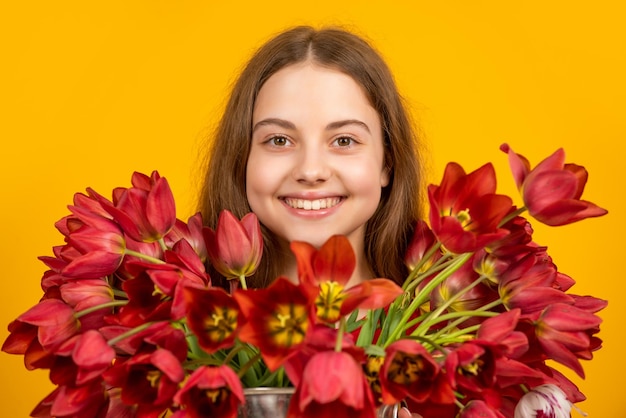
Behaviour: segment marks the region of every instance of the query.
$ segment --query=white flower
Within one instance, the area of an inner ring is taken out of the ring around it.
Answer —
[[[531,418],[535,417],[548,418],[570,418],[570,412],[573,404],[568,400],[564,392],[556,386],[551,384],[545,384],[537,387],[524,395],[520,400],[515,409],[515,418]]]

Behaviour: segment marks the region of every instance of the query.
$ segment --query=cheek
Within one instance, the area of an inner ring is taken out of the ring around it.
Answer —
[[[249,161],[247,168],[246,175],[246,196],[250,205],[253,206],[255,203],[256,197],[260,192],[259,188],[263,186],[264,182],[262,178],[262,173],[257,170],[255,164]],[[251,209],[254,210],[254,208]]]
[[[356,161],[344,163],[340,169],[345,183],[349,184],[352,189],[360,194],[375,195],[380,195],[380,189],[388,184],[388,176],[382,166],[378,159],[372,158],[365,161]]]
[[[246,193],[248,201],[252,209],[258,208],[262,198],[272,194],[276,191],[277,179],[280,178],[278,171],[279,166],[276,164],[271,164],[253,153],[252,152],[247,162],[246,175]]]

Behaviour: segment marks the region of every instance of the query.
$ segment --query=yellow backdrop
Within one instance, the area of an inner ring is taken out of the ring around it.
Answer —
[[[489,160],[495,162],[502,192],[515,192],[506,161],[498,146],[505,141],[535,162],[563,145],[570,161],[585,165],[591,173],[585,197],[611,210],[608,216],[561,228],[536,227],[536,241],[547,245],[560,269],[578,280],[573,291],[609,299],[601,335],[606,344],[586,366],[587,380],[574,379],[590,399],[580,406],[593,417],[626,417],[620,384],[626,369],[621,344],[626,343],[622,329],[626,304],[619,299],[626,289],[622,275],[620,241],[626,237],[622,171],[625,152],[626,32],[622,29],[625,13],[620,1],[525,1],[428,1],[319,0],[307,2],[279,1],[137,1],[4,2],[0,9],[1,69],[0,156],[2,238],[0,252],[2,270],[1,341],[7,337],[6,325],[40,298],[39,279],[45,268],[35,257],[51,254],[51,246],[62,243],[52,224],[66,213],[74,193],[90,186],[107,195],[114,186],[127,185],[132,171],[158,170],[169,179],[177,198],[180,218],[193,213],[199,156],[203,137],[218,116],[230,82],[253,49],[275,32],[294,24],[342,25],[370,38],[389,62],[423,132],[430,181],[438,181],[446,161],[455,160],[471,171]],[[1,353],[0,358],[2,416],[26,417],[34,405],[52,389],[44,372],[25,372],[21,357]]]

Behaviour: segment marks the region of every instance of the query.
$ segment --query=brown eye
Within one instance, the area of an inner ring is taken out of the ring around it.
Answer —
[[[289,143],[288,142],[287,138],[281,136],[277,136],[270,139],[270,143],[275,146],[282,147],[287,145]]]
[[[349,137],[341,137],[336,139],[336,144],[340,147],[347,147],[353,144],[353,139]]]

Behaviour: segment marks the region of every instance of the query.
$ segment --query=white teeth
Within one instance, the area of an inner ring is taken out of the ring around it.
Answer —
[[[284,200],[286,204],[293,208],[308,210],[317,210],[329,208],[334,206],[338,204],[341,200],[338,196],[333,198],[329,198],[310,200],[299,199],[289,198],[285,198]]]

